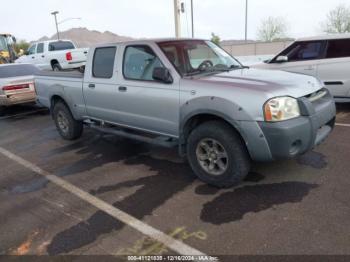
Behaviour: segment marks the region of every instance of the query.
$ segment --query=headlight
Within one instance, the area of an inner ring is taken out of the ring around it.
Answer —
[[[294,118],[300,116],[300,111],[299,107],[298,102],[295,98],[289,97],[279,97],[271,99],[265,103],[264,108],[265,121],[274,122],[286,120]]]

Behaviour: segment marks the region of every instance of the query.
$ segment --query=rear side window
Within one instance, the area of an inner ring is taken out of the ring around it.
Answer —
[[[93,64],[92,73],[94,77],[99,78],[111,78],[113,75],[114,62],[115,62],[116,47],[104,47],[102,48],[96,48],[95,51],[93,60]]]
[[[331,40],[328,42],[328,46],[326,58],[333,58],[350,57],[350,39],[342,39],[338,40]]]
[[[51,42],[49,45],[49,51],[55,51],[66,50],[75,49],[75,48],[72,42],[68,41],[59,41],[55,42]]]
[[[1,65],[0,68],[0,78],[18,77],[21,76],[28,76],[35,75],[39,74],[40,70],[36,67],[37,66],[24,64],[22,65],[9,64],[7,65]]]
[[[44,44],[43,43],[39,43],[37,46],[37,53],[43,53],[44,51]]]
[[[152,81],[154,80],[152,76],[154,68],[159,67],[163,67],[163,66],[160,60],[149,46],[139,45],[135,46],[128,46],[125,51],[124,55],[123,68],[123,73],[125,78],[128,79],[137,80]]]

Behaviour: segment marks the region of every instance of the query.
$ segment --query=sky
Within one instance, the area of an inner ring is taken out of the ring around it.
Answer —
[[[59,22],[68,18],[82,18],[78,20],[69,20],[59,25],[60,32],[75,27],[85,27],[91,30],[110,31],[119,35],[129,36],[137,38],[166,37],[173,37],[175,33],[174,27],[173,0],[29,0],[17,0],[15,12],[1,12],[0,32],[8,32],[15,35],[17,39],[24,39],[30,42],[44,36],[52,36],[56,31],[54,19],[50,12],[59,11],[58,18]],[[262,20],[270,16],[280,16],[285,18],[288,24],[288,36],[295,38],[314,35],[322,33],[321,24],[326,18],[329,11],[341,3],[350,7],[350,0],[249,0],[248,23],[248,39],[256,39],[257,30]],[[201,38],[210,38],[211,32],[219,35],[222,40],[233,39],[244,39],[245,13],[245,0],[194,0],[194,18],[195,36]],[[190,0],[180,0],[185,2],[186,13],[181,14],[182,36],[186,37],[191,35]],[[2,10],[14,10],[11,1],[0,0]]]

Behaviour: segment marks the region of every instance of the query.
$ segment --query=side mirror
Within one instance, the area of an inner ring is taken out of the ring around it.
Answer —
[[[25,55],[29,55],[29,51],[25,51],[24,54]]]
[[[153,71],[153,72],[152,76],[154,80],[157,80],[166,83],[172,83],[173,81],[173,80],[170,73],[168,69],[163,67],[155,67]]]
[[[16,43],[17,41],[15,37],[13,35],[12,38],[13,43]]]
[[[288,62],[288,57],[286,56],[278,56],[276,60],[277,63],[281,63]]]

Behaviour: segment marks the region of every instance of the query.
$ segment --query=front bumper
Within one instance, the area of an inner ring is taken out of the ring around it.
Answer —
[[[0,95],[0,106],[9,106],[13,105],[20,104],[35,102],[36,98],[36,95],[34,91],[30,92],[27,92],[14,94],[8,95]]]
[[[299,98],[299,104],[301,111],[301,116],[294,119],[285,121],[272,123],[270,122],[260,122],[258,123],[267,142],[272,160],[291,158],[297,155],[302,154],[312,149],[323,142],[331,132],[334,127],[335,122],[336,110],[334,100],[328,90],[326,90],[327,94],[316,101],[311,102],[307,97]]]

